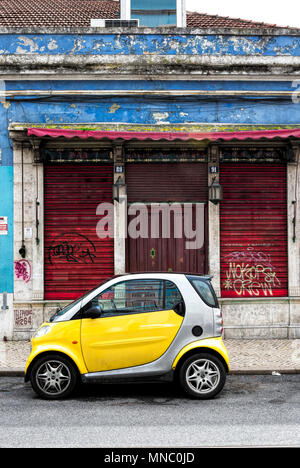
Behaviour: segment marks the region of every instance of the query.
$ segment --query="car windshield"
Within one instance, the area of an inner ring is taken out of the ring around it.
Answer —
[[[98,288],[103,284],[104,284],[110,280],[110,279],[107,280],[97,285],[94,289],[90,290],[69,304],[62,308],[58,308],[54,314],[50,317],[49,321],[52,322],[56,321],[69,311],[70,309],[80,302],[88,295]]]
[[[55,320],[62,316],[70,310],[71,308],[72,307],[82,300],[85,295],[72,302],[66,306],[62,308],[58,307],[55,313],[50,317],[49,322],[57,321]]]

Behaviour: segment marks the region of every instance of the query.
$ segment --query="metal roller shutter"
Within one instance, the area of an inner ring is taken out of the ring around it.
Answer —
[[[100,217],[96,215],[96,208],[101,202],[112,203],[113,165],[52,164],[54,165],[45,165],[44,180],[44,201],[45,211],[44,215],[45,235],[44,259],[45,263],[44,276],[45,299],[74,299],[114,274],[113,239],[99,239],[96,233],[96,227]]]
[[[128,202],[192,202],[207,202],[207,164],[203,163],[192,163],[131,163],[126,165],[126,177]]]
[[[221,269],[221,289],[223,297],[255,297],[288,296],[287,225],[286,165],[277,164],[221,164],[220,169],[220,182],[223,187],[223,200],[220,207]]]

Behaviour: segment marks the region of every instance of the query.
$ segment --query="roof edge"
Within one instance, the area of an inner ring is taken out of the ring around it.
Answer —
[[[222,15],[205,13],[196,11],[186,11],[187,16],[196,16],[203,17],[211,19],[213,18],[218,20],[235,21],[243,22],[246,29],[248,24],[252,29],[252,27],[256,28],[268,28],[266,29],[272,28],[279,29],[277,28],[290,30],[293,29],[300,29],[297,27],[287,25],[283,25],[267,23],[262,21],[251,19],[253,20],[237,17],[228,16]],[[236,27],[243,28],[242,26]],[[194,26],[189,26],[192,27]]]
[[[59,26],[61,27],[6,27],[0,26],[0,34],[84,34],[109,35],[114,34],[121,35],[119,34],[137,35],[141,34],[164,35],[221,35],[252,36],[300,36],[300,29],[295,28],[291,29],[282,27],[274,28],[239,28],[235,27],[221,28],[185,28],[169,27],[145,28],[141,27],[137,28],[102,28]]]

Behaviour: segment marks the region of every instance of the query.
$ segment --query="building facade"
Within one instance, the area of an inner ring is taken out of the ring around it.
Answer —
[[[34,329],[61,306],[115,274],[139,271],[181,271],[211,275],[223,313],[225,338],[300,338],[300,212],[299,208],[300,100],[298,90],[300,86],[300,34],[298,30],[252,25],[248,28],[132,28],[128,29],[76,27],[0,28],[1,114],[0,217],[0,338],[18,340],[29,339]],[[212,198],[212,185],[223,189],[220,201]]]

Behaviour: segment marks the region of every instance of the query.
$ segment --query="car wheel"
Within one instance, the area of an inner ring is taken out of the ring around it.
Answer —
[[[70,395],[76,386],[77,380],[77,372],[74,365],[66,358],[60,355],[48,355],[39,359],[33,366],[30,379],[33,390],[40,396],[45,399],[61,399]]]
[[[179,381],[182,388],[186,394],[195,398],[202,399],[209,399],[214,397],[223,389],[226,379],[226,373],[222,362],[216,357],[209,354],[200,353],[190,356],[183,364],[179,372]]]

